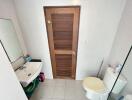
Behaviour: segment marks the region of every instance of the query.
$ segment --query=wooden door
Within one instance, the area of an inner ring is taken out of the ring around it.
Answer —
[[[74,79],[75,78],[76,70],[77,51],[78,39],[79,23],[80,11],[80,7],[78,6],[75,6],[71,7],[44,7],[45,17],[47,30],[48,36],[49,45],[51,58],[52,64],[53,74],[54,78],[70,78]]]

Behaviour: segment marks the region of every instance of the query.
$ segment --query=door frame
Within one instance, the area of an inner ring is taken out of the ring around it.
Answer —
[[[46,9],[49,8],[78,8],[79,9],[79,13],[78,20],[77,29],[78,29],[76,33],[76,40],[77,38],[76,43],[76,48],[75,53],[76,51],[75,62],[74,60],[75,67],[73,71],[75,72],[73,72],[74,74],[73,80],[74,79],[76,79],[76,75],[77,61],[78,47],[79,31],[80,20],[80,16],[81,6],[77,6],[79,5],[75,6],[45,6],[43,7],[44,15],[45,22],[47,34],[48,42],[49,50],[51,50],[51,48],[50,44],[51,46],[49,38],[50,36],[48,33],[48,26],[46,22],[47,18],[46,20]],[[52,68],[53,79],[54,78],[56,78],[55,74],[55,70],[54,65],[55,65],[53,59],[52,60],[52,55],[55,53],[51,52],[50,53],[50,57]],[[62,78],[66,78],[68,77],[64,77]]]

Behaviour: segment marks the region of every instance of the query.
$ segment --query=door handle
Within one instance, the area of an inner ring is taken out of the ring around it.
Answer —
[[[72,53],[75,57],[76,54],[75,51],[72,51]]]
[[[49,24],[53,23],[49,20],[46,22]]]

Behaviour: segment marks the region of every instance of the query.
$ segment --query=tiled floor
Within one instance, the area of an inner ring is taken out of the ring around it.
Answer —
[[[56,79],[52,80],[45,80],[45,82],[44,83],[40,83],[38,87],[36,89],[33,95],[30,100],[87,100],[85,96],[85,92],[82,87],[82,81],[69,80],[59,79]]]

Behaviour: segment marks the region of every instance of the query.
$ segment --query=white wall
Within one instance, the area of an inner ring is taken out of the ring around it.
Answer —
[[[1,42],[0,45],[0,100],[28,100],[18,80],[10,63],[1,45]]]
[[[14,0],[15,2],[17,14],[20,21],[21,28],[23,32],[23,35],[25,43],[27,48],[28,54],[29,54],[33,57],[31,58],[39,58],[43,59],[44,65],[43,69],[45,73],[47,79],[48,78],[52,78],[52,73],[50,57],[48,45],[47,35],[46,30],[44,19],[43,7],[42,2],[41,0]]]
[[[131,45],[132,45],[132,0],[127,0],[125,8],[120,22],[116,37],[114,42],[112,48],[110,55],[109,62],[110,63],[113,65],[120,64],[118,63],[123,64],[124,61],[127,54],[129,50]],[[124,74],[126,77],[128,81],[128,84],[123,93],[125,94],[130,93],[132,94],[132,80],[131,76],[132,70],[132,51],[124,67],[122,74]]]
[[[74,0],[14,0],[18,17],[19,18],[23,33],[24,39],[26,42],[26,46],[28,50],[28,53],[32,55],[32,57],[36,58],[40,58],[44,59],[44,69],[47,78],[52,78],[52,71],[50,57],[48,46],[47,35],[44,18],[43,10],[43,6],[56,6],[61,5],[59,6],[68,5],[81,5],[80,27],[79,36],[78,51],[76,79],[82,79],[87,76],[90,75],[96,75],[98,71],[101,62],[104,57],[106,61],[110,52],[115,35],[121,16],[125,3],[126,0]]]
[[[120,64],[118,63],[123,64],[124,61],[127,54],[129,50],[131,45],[132,45],[132,18],[131,20],[132,16],[132,0],[128,0],[125,7],[121,20],[119,26],[116,36],[116,37],[113,44],[109,59],[109,63],[111,63],[113,65]]]
[[[18,38],[20,42],[20,44],[22,48],[24,54],[26,54],[26,50],[24,42],[22,37],[22,33],[20,28],[19,25],[18,21],[16,17],[16,13],[14,8],[13,1],[11,0],[0,0],[0,18],[9,19],[11,19],[13,21],[14,27],[16,31]]]

